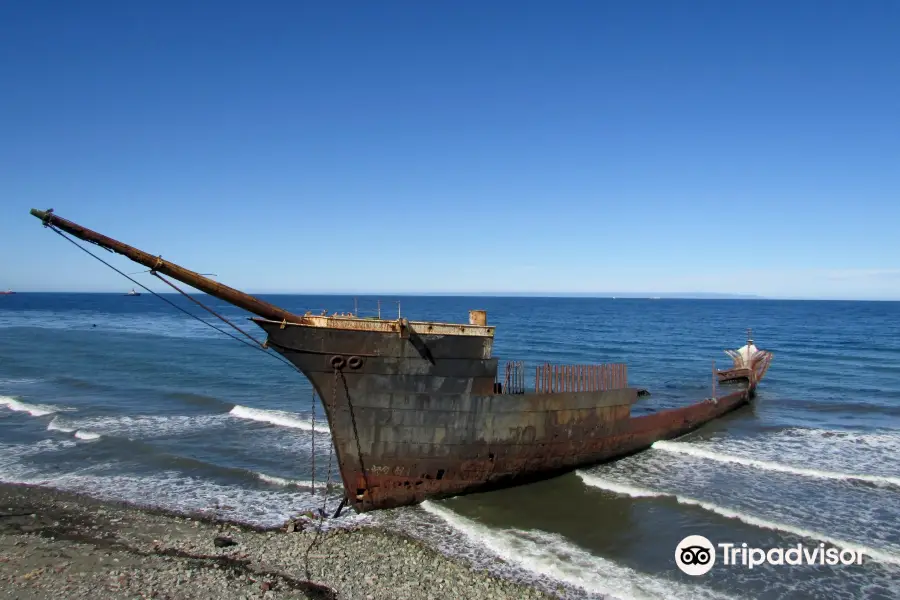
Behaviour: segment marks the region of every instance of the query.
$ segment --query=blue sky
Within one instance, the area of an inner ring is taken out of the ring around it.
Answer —
[[[640,2],[258,2],[57,2],[34,0],[0,4],[0,287],[22,290],[120,291],[132,285],[39,226],[28,209],[54,207],[57,214],[251,292],[723,292],[785,297],[900,298],[900,2]]]

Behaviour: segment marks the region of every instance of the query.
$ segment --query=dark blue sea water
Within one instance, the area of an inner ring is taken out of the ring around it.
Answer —
[[[411,318],[464,321],[470,308],[484,308],[496,330],[495,354],[501,358],[568,363],[628,362],[630,384],[651,390],[635,412],[678,405],[710,395],[712,362],[730,363],[722,350],[741,346],[751,326],[757,345],[776,354],[755,404],[680,440],[658,444],[643,454],[529,486],[469,496],[358,517],[399,527],[449,552],[466,556],[477,564],[575,595],[629,598],[898,598],[900,587],[900,303],[530,298],[384,297],[381,311]],[[320,485],[328,476],[330,439],[307,382],[289,367],[178,312],[155,297],[102,294],[19,294],[0,297],[0,481],[35,483],[107,497],[182,509],[207,509],[252,523],[274,524],[327,499]],[[757,548],[830,545],[864,548],[868,554],[861,566],[717,566],[701,577],[686,576],[675,567],[674,550],[680,540],[690,534]],[[352,311],[354,298],[275,296],[265,298],[291,311]],[[241,321],[247,314],[208,297],[204,299],[224,315]],[[358,298],[361,313],[375,313],[376,298]],[[316,447],[316,490],[310,491],[312,447]],[[168,295],[181,307],[197,312],[188,302]]]

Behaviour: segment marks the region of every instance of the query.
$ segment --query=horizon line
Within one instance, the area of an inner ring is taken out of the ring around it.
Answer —
[[[859,302],[900,302],[900,298],[865,298],[797,296],[766,296],[751,294],[735,294],[708,292],[691,293],[687,292],[653,293],[618,292],[614,293],[604,292],[445,292],[351,292],[317,291],[296,292],[280,291],[259,291],[255,292],[242,292],[251,295],[284,296],[313,296],[362,297],[463,297],[508,298],[512,297],[540,299],[545,298],[621,299],[668,300],[726,300],[793,301],[836,301]],[[88,294],[123,295],[121,291],[80,291],[64,290],[48,291],[25,290],[13,291],[14,295],[23,294]],[[149,292],[144,289],[141,294],[153,295],[178,296],[177,292]],[[204,292],[195,290],[194,294],[211,295]]]

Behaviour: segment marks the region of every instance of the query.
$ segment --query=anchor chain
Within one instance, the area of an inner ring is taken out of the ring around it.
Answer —
[[[341,371],[340,374],[347,400],[347,403],[355,440],[360,471],[362,472],[365,488],[362,499],[357,493],[357,500],[364,500],[366,491],[372,494],[368,480],[367,473],[363,460],[357,425],[346,379]],[[337,369],[335,374],[338,374]]]
[[[314,387],[311,396],[311,422],[312,426],[311,433],[311,489],[313,496],[315,493],[316,470],[315,435],[315,406],[316,392]]]
[[[313,548],[318,545],[321,537],[322,529],[322,523],[326,515],[325,510],[328,498],[328,487],[326,483],[323,492],[323,501],[319,517],[316,521],[316,531],[314,536],[307,548],[304,555],[304,561],[305,575],[307,580],[311,580],[311,575],[309,567],[309,555]],[[334,369],[334,376],[332,388],[332,411],[336,405],[336,392],[339,369],[335,364]],[[334,442],[332,438],[332,450],[329,456],[329,470],[328,477],[330,482],[331,474],[331,455],[333,455],[333,448]],[[313,429],[313,437],[315,432]],[[315,493],[313,488],[313,495]]]
[[[327,494],[332,482],[332,464],[334,452],[334,440],[332,436],[331,438],[329,446],[329,455],[327,475],[327,479],[325,487],[324,494],[327,499]],[[333,415],[333,411],[336,406],[336,394],[337,372],[335,369],[335,376],[332,387],[332,399],[330,407]],[[323,502],[323,511],[324,509],[324,500]]]
[[[315,493],[315,487],[317,478],[316,463],[316,444],[315,440],[316,426],[316,400],[318,396],[314,388],[311,395],[311,422],[312,426],[311,441],[311,490],[314,497]],[[328,491],[333,485],[333,468],[334,446],[333,439],[329,445],[329,450],[326,479],[323,483],[323,494],[327,497]],[[336,406],[336,392],[337,376],[333,382],[331,407]],[[323,504],[322,510],[324,511],[325,505]]]

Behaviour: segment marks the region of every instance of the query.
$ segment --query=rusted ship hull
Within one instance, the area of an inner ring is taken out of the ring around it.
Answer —
[[[298,315],[64,219],[48,211],[31,210],[33,215],[62,236],[64,232],[125,256],[149,269],[151,273],[198,304],[202,304],[161,276],[167,275],[258,316],[252,320],[268,334],[264,346],[281,354],[310,380],[324,404],[347,499],[359,512],[417,503],[429,497],[451,496],[523,483],[641,451],[656,441],[682,435],[749,402],[770,361],[772,354],[757,349],[748,338],[745,361],[738,352],[726,351],[738,366],[750,365],[744,389],[722,397],[707,399],[684,407],[633,418],[630,411],[640,391],[628,386],[625,365],[538,366],[529,392],[521,363],[507,364],[506,381],[497,381],[498,362],[492,355],[494,332],[483,311],[470,311],[468,323],[411,322],[404,319],[361,319],[356,315]],[[208,307],[203,308],[247,336],[251,336]]]
[[[493,393],[497,359],[490,359],[490,338],[478,336],[422,335],[398,330],[376,333],[298,325],[254,319],[267,333],[269,346],[281,352],[311,381],[324,403],[349,502],[360,512],[416,503],[430,497],[444,497],[524,483],[583,466],[634,453],[661,439],[677,437],[750,401],[754,389],[750,387],[714,401],[708,400],[685,407],[634,418],[629,415],[639,391],[626,385],[625,377],[608,377],[604,386],[590,386],[583,380],[567,385],[576,391],[548,393]]]

